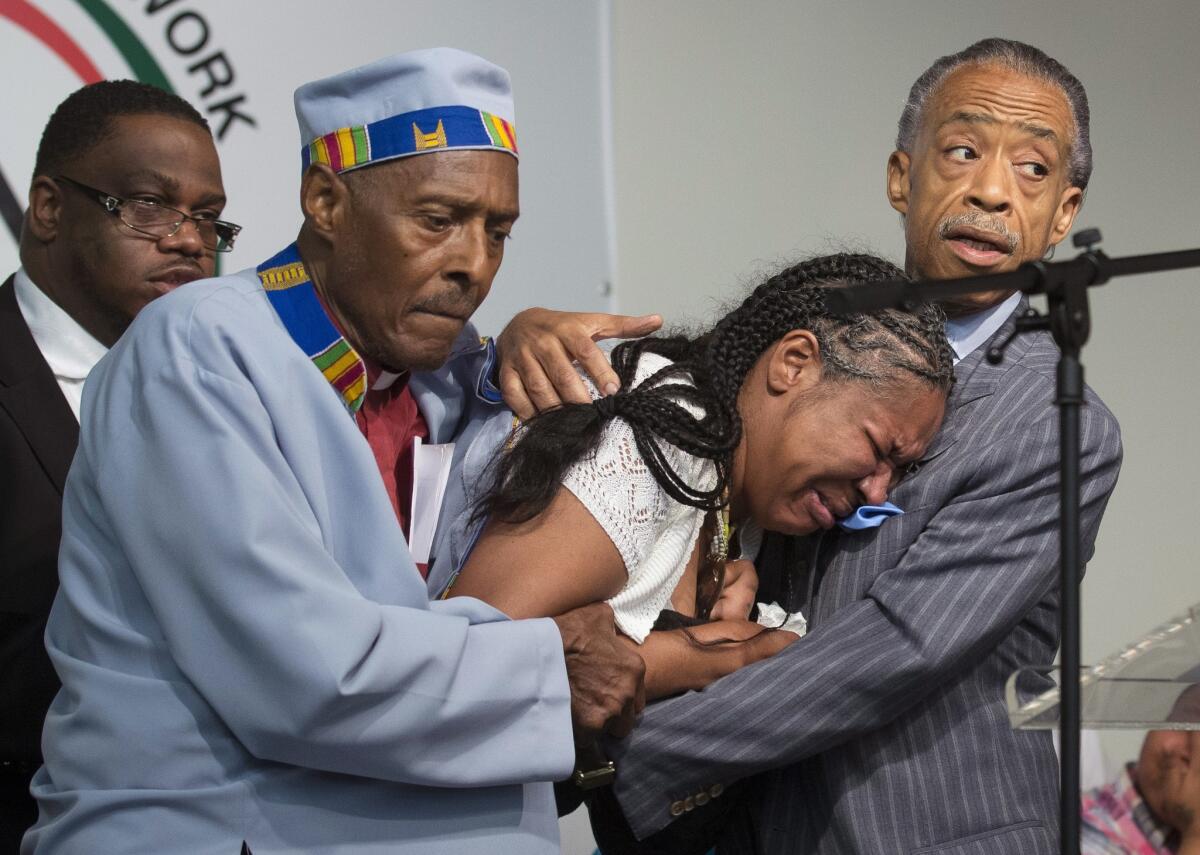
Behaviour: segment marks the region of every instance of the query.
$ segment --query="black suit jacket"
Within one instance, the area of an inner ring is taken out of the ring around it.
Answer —
[[[0,784],[5,793],[0,809],[0,827],[6,819],[28,816],[33,800],[16,805],[11,790],[20,788],[11,769],[40,764],[42,722],[59,684],[44,647],[43,638],[48,614],[57,590],[57,558],[61,533],[61,508],[63,485],[78,442],[78,423],[18,308],[12,276],[0,288],[0,762],[9,764],[10,771]]]

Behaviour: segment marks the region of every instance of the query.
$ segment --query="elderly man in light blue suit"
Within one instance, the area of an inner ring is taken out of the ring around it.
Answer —
[[[303,225],[298,241],[255,269],[182,288],[150,305],[92,374],[84,396],[81,443],[65,492],[61,587],[46,634],[49,651],[63,683],[44,728],[45,765],[33,781],[42,816],[22,844],[27,853],[382,853],[557,852],[557,817],[549,781],[567,777],[574,764],[574,735],[590,741],[603,726],[621,733],[639,707],[641,660],[618,643],[605,607],[591,607],[550,620],[515,621],[471,598],[430,604],[404,535],[409,487],[401,460],[412,436],[456,444],[457,459],[480,430],[508,429],[489,379],[495,352],[465,321],[490,288],[517,210],[515,138],[507,73],[469,53],[441,49],[401,55],[299,89],[296,100],[304,146]]]

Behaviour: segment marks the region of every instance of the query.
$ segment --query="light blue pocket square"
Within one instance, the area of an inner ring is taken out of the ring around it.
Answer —
[[[858,508],[850,515],[838,520],[837,524],[844,530],[851,532],[879,527],[890,517],[904,514],[904,511],[888,501],[881,505],[865,505]]]

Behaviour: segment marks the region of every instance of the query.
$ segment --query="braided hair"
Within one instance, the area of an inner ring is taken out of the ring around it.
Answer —
[[[519,429],[510,448],[496,458],[490,488],[475,512],[515,524],[538,516],[551,503],[569,466],[595,452],[608,418],[621,418],[629,424],[640,454],[659,485],[677,502],[705,510],[717,510],[725,502],[733,456],[742,436],[742,420],[736,404],[744,381],[763,353],[792,329],[809,329],[819,341],[823,380],[854,380],[882,387],[906,377],[934,389],[948,391],[953,381],[953,354],[943,332],[944,314],[929,304],[910,311],[894,309],[872,314],[829,315],[824,298],[831,286],[906,279],[904,272],[885,260],[870,255],[842,253],[812,258],[789,267],[762,282],[741,304],[700,337],[650,337],[624,342],[615,348],[610,357],[621,384],[619,392],[587,404],[569,404],[538,414]],[[717,477],[712,487],[692,485],[672,466],[665,444],[714,463]],[[671,362],[634,386],[641,355],[649,351]]]

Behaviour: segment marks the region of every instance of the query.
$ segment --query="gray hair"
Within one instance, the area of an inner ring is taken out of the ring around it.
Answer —
[[[927,102],[938,90],[946,78],[957,69],[966,65],[999,65],[1012,71],[1044,81],[1059,88],[1069,104],[1075,125],[1068,158],[1068,176],[1071,184],[1085,191],[1092,171],[1092,152],[1089,127],[1090,115],[1086,92],[1083,85],[1066,67],[1037,48],[1021,42],[998,38],[988,38],[978,42],[957,53],[938,58],[913,84],[899,120],[896,149],[911,153]]]

